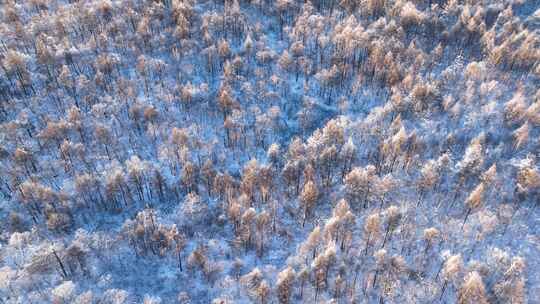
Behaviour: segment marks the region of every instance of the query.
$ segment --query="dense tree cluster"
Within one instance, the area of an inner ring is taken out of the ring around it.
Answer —
[[[537,1],[377,0],[88,0],[4,0],[0,8],[0,303],[262,303],[540,303],[539,205],[540,199],[540,34],[540,6]]]

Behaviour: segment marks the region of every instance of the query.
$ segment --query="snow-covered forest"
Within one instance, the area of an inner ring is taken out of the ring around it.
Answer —
[[[503,304],[540,303],[540,0],[7,0],[0,0],[0,304],[256,303],[261,304],[316,303],[416,303]]]

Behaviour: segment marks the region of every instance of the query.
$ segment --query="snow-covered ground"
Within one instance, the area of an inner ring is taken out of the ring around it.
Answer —
[[[538,1],[471,1],[297,0],[205,1],[188,0],[6,1],[0,7],[0,303],[499,303],[540,303],[539,193],[540,49]]]

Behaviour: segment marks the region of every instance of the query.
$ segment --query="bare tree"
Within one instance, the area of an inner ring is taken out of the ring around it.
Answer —
[[[369,165],[364,168],[356,167],[349,173],[345,177],[344,182],[346,189],[347,193],[350,197],[352,202],[358,204],[362,201],[365,209],[368,204],[369,197],[372,192],[372,184],[376,178],[375,171],[376,171],[375,166]]]
[[[478,272],[473,271],[466,275],[464,281],[460,287],[458,299],[458,303],[462,304],[473,303],[478,303],[482,304],[489,303],[487,297],[484,284],[482,279]]]
[[[299,198],[303,211],[303,215],[302,226],[304,226],[307,218],[311,213],[316,204],[318,197],[319,193],[317,187],[313,181],[309,180],[304,186],[301,193]]]
[[[296,275],[295,271],[291,267],[287,267],[279,273],[276,284],[279,304],[288,304],[294,287],[293,286]]]
[[[392,235],[394,231],[398,226],[400,222],[402,217],[402,213],[401,212],[397,206],[390,206],[386,211],[386,229],[385,234],[382,245],[382,248],[384,248],[387,241],[391,240]]]
[[[441,289],[441,294],[439,299],[442,299],[446,289],[449,282],[454,285],[458,283],[458,279],[463,271],[463,261],[460,255],[452,255],[447,258],[443,265],[442,270],[443,285]]]
[[[375,214],[371,214],[366,218],[364,226],[364,232],[366,236],[366,240],[365,249],[364,255],[367,255],[370,245],[370,243],[373,237],[375,241],[380,235],[380,221],[381,223],[380,217],[378,213],[373,213]]]
[[[484,199],[485,187],[484,183],[480,183],[469,195],[466,201],[466,205],[467,209],[465,217],[463,222],[463,226],[466,223],[467,219],[470,214],[472,210],[479,208],[482,204]]]

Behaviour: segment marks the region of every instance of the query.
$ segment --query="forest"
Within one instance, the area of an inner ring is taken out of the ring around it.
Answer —
[[[540,0],[0,0],[0,304],[252,304],[454,304],[540,304],[540,9]]]

